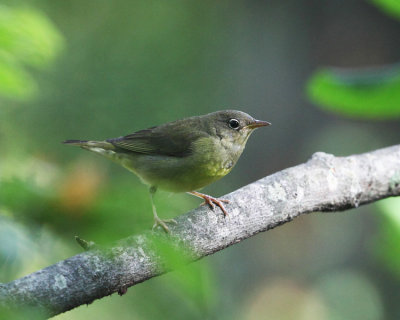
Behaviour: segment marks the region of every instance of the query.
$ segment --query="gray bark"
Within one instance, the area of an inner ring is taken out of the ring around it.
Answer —
[[[363,154],[346,157],[339,157],[319,152],[313,155],[308,162],[282,171],[266,177],[224,196],[232,202],[225,206],[230,214],[226,219],[218,208],[214,211],[204,206],[176,218],[178,225],[171,225],[171,234],[167,235],[161,230],[147,231],[120,241],[108,249],[95,249],[84,252],[19,279],[0,285],[0,305],[11,307],[32,307],[46,310],[48,316],[58,314],[116,292],[123,293],[129,287],[170,270],[167,260],[157,247],[159,243],[167,243],[174,248],[185,248],[186,261],[191,261],[209,255],[261,232],[285,223],[302,214],[313,212],[345,210],[388,197],[400,195],[400,145]]]

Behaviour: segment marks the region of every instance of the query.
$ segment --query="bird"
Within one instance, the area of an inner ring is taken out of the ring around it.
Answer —
[[[199,192],[198,190],[214,182],[228,174],[236,164],[244,149],[247,141],[252,132],[257,128],[271,125],[268,121],[257,120],[245,112],[234,110],[223,110],[204,115],[194,116],[152,127],[123,136],[100,141],[90,140],[67,140],[62,142],[69,145],[77,146],[101,155],[119,164],[139,177],[141,181],[149,187],[150,197],[154,220],[153,229],[160,225],[168,234],[169,230],[167,223],[176,223],[175,219],[160,219],[154,204],[154,195],[158,189],[174,192],[185,192],[200,198],[213,209],[218,206],[226,217],[228,213],[223,203],[230,203],[224,199],[219,199]]]

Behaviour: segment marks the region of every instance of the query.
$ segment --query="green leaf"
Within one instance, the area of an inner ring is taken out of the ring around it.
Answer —
[[[0,54],[0,96],[22,100],[32,97],[35,92],[36,88],[36,84],[33,80],[29,73],[27,73],[23,67],[12,58],[12,57]]]
[[[32,66],[40,69],[45,67],[54,60],[55,56],[59,53],[63,45],[63,39],[55,27],[47,17],[38,11],[30,8],[13,8],[0,5],[0,96],[13,99],[25,100],[33,96],[36,91],[36,84],[33,78],[26,69],[26,66]]]
[[[9,8],[4,6],[0,6],[0,50],[5,51],[19,60],[29,65],[41,68],[51,62],[61,49],[63,45],[63,38],[49,19],[39,11],[29,8]]]
[[[314,74],[309,81],[307,91],[311,100],[323,109],[328,110],[346,116],[351,117],[375,119],[391,119],[396,117],[400,117],[400,65],[396,64],[390,66],[362,69],[357,70],[353,69],[348,70],[344,69],[326,68],[319,71]]]
[[[398,19],[400,19],[400,1],[398,0],[370,0],[383,11],[390,15],[395,17]]]

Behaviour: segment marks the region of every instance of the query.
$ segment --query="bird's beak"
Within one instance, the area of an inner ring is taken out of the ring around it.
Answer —
[[[254,121],[247,125],[246,127],[251,129],[255,129],[255,128],[267,126],[271,125],[271,123],[266,121],[256,120],[254,120]]]

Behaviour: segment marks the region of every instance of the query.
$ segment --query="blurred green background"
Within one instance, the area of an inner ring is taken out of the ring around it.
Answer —
[[[133,175],[112,163],[93,154],[60,144],[65,139],[105,139],[184,117],[230,108],[241,109],[259,119],[271,121],[274,126],[256,132],[249,141],[246,151],[231,174],[205,189],[210,194],[220,196],[274,172],[305,161],[316,151],[348,155],[399,143],[400,123],[400,2],[391,0],[327,0],[208,1],[158,0],[137,1],[121,0],[107,1],[1,0],[0,9],[0,282],[8,282],[82,251],[73,240],[75,235],[104,244],[151,227],[152,217],[147,188]],[[400,199],[390,199],[343,213],[303,216],[286,225],[257,236],[180,270],[133,287],[122,297],[113,295],[61,315],[54,319],[140,319],[364,319],[400,319]],[[189,196],[159,192],[155,200],[161,217],[173,217],[197,206],[201,202]]]

